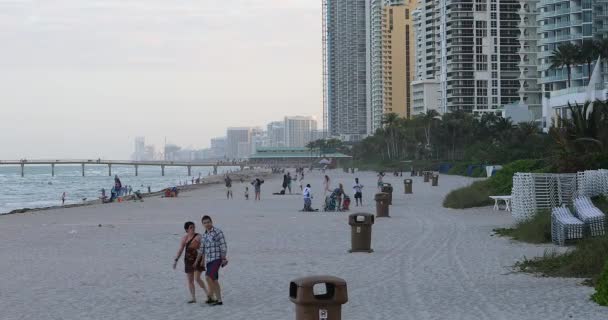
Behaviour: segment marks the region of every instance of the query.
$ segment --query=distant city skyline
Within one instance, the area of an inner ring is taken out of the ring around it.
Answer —
[[[321,43],[321,8],[319,2],[306,0],[269,0],[203,1],[187,0],[171,2],[161,0],[99,1],[58,0],[54,1],[0,1],[0,41],[5,44],[0,52],[2,98],[0,104],[0,159],[39,158],[103,158],[126,159],[131,158],[135,136],[142,136],[159,151],[166,137],[168,142],[197,149],[209,147],[210,139],[225,135],[226,128],[232,126],[265,127],[268,122],[293,114],[322,118]]]

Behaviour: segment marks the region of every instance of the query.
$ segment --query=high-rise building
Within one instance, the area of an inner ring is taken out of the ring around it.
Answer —
[[[311,117],[296,116],[294,117],[285,117],[284,122],[285,134],[285,138],[284,140],[287,147],[305,147],[309,142],[314,140],[314,133],[317,129],[317,124],[315,119]]]
[[[141,137],[135,137],[134,152],[132,158],[132,159],[136,161],[140,161],[144,160],[145,156],[145,138],[140,136]]]
[[[417,9],[412,12],[412,17],[414,25],[415,43],[415,80],[432,79],[439,79],[439,68],[437,55],[439,43],[437,38],[440,34],[440,20],[439,16],[440,10],[435,6],[439,5],[439,0],[421,0]]]
[[[518,2],[514,0],[502,0],[495,3],[477,3],[472,0],[456,3],[446,2],[446,15],[442,16],[446,22],[442,26],[442,37],[446,47],[445,54],[441,54],[442,62],[442,89],[446,95],[443,101],[444,110],[452,111],[459,110],[472,111],[477,113],[486,112],[495,112],[502,106],[519,100],[519,57]]]
[[[155,160],[158,158],[156,153],[155,148],[153,145],[146,145],[144,150],[144,156],[143,160]]]
[[[527,106],[529,110],[536,110],[536,116],[533,118],[540,118],[539,110],[541,109],[541,88],[539,82],[539,72],[537,64],[539,56],[538,27],[539,21],[537,21],[537,5],[540,0],[525,0],[524,3],[520,0],[520,23],[519,25],[520,35],[519,39],[520,43],[520,47],[519,51],[520,57],[519,65],[520,73],[519,81],[520,87],[518,92],[520,100],[516,103],[523,107]]]
[[[247,127],[231,127],[227,129],[226,138],[226,157],[230,159],[243,158],[243,155],[250,151],[251,133],[251,128]]]
[[[403,117],[409,118],[411,114],[411,104],[412,100],[411,87],[411,82],[414,78],[415,60],[414,29],[412,17],[412,13],[417,5],[415,0],[384,0],[382,19],[382,66],[383,88],[383,114],[391,113],[395,113]]]
[[[270,147],[285,147],[285,142],[284,138],[285,134],[284,125],[284,121],[276,121],[270,122],[267,126],[267,133]]]
[[[434,7],[437,1],[431,0],[429,1],[421,1],[419,6],[412,13],[415,38],[414,44],[415,58],[415,80],[411,82],[412,98],[412,111],[411,115],[417,115],[425,113],[430,110],[435,110],[442,114],[444,109],[440,108],[441,97],[440,92],[439,67],[438,60],[436,56],[439,50],[437,49],[438,43],[436,40],[439,34],[440,28],[439,10]]]
[[[560,69],[551,69],[550,57],[553,51],[563,44],[569,42],[580,45],[585,41],[599,38],[608,37],[608,0],[555,0],[553,1],[541,1],[536,3],[537,21],[543,22],[537,29],[537,43],[540,47],[539,62],[541,77],[540,83],[545,91],[558,90],[568,87],[567,80],[567,71],[565,67]],[[571,87],[585,86],[588,82],[590,75],[586,65],[573,66],[571,78]]]
[[[368,133],[367,85],[366,20],[366,3],[370,0],[323,0],[323,45],[324,67],[323,71],[324,87],[324,124],[331,136],[338,136],[347,140],[359,140]]]
[[[312,137],[311,141],[321,140],[325,140],[327,137],[327,133],[325,130],[321,129],[317,129],[312,132]]]
[[[519,104],[528,107],[536,119],[540,118],[543,101],[551,97],[561,96],[560,100],[568,101],[567,95],[587,86],[590,76],[589,71],[586,65],[577,65],[571,66],[571,83],[568,85],[568,71],[566,67],[558,68],[551,68],[551,58],[553,51],[563,44],[570,43],[580,45],[585,41],[608,37],[608,0],[555,0],[551,1],[535,0],[519,0],[520,11],[520,18],[519,29],[521,34],[520,38],[519,61],[520,72],[519,83]],[[602,69],[602,74],[606,75],[606,69]],[[570,87],[573,89],[564,90]]]
[[[221,159],[226,157],[226,145],[227,141],[226,137],[215,137],[217,138],[212,138],[210,141],[210,145],[209,158],[214,158]]]
[[[440,98],[439,89],[440,85],[438,80],[433,79],[426,79],[422,80],[416,80],[411,83],[412,97],[412,116],[428,113],[431,109],[441,113],[439,106]]]
[[[269,141],[268,132],[263,130],[261,127],[254,127],[251,131],[250,154],[255,154],[259,148],[265,147],[269,147],[270,145]]]
[[[383,52],[382,48],[383,44],[382,31],[382,0],[369,0],[368,11],[368,27],[367,60],[368,68],[367,66],[368,80],[367,90],[368,108],[368,131],[371,135],[382,126],[382,116],[384,111],[383,96],[383,71],[382,58]]]
[[[476,113],[492,112],[497,114],[502,106],[519,100],[519,78],[520,74],[519,63],[519,1],[515,0],[480,1],[468,0],[453,1],[449,0],[421,0],[419,8],[420,14],[416,19],[416,28],[424,31],[422,39],[417,34],[416,51],[416,70],[417,80],[428,79],[439,80],[440,110],[446,112],[460,110]]]

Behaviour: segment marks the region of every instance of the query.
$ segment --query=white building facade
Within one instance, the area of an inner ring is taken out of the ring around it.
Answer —
[[[368,134],[373,134],[377,129],[381,128],[382,124],[383,108],[383,81],[382,48],[382,0],[369,0],[368,7],[368,43],[367,47],[368,53],[368,57],[367,61],[368,67],[368,82],[369,82],[367,95],[368,101]]]
[[[367,20],[369,0],[323,0],[322,5],[323,19],[323,56],[324,125],[331,136],[341,137],[351,140],[361,140],[368,132],[368,104],[367,93],[368,89],[367,60],[367,33]]]
[[[551,68],[551,58],[555,49],[564,44],[569,43],[580,45],[584,42],[608,37],[608,0],[520,0],[520,77],[519,103],[523,106],[528,107],[538,120],[543,116],[543,122],[546,127],[551,121],[546,118],[548,105],[560,105],[562,100],[577,100],[583,97],[581,92],[587,91],[590,75],[587,65],[575,65],[571,67],[571,80],[568,84],[568,71],[566,67],[558,68]],[[606,68],[598,69],[602,79],[606,73]]]
[[[284,121],[285,137],[284,139],[286,147],[305,147],[309,142],[314,140],[317,129],[317,122],[313,117],[295,116],[293,117],[285,117]]]
[[[502,105],[509,104],[519,100],[520,77],[519,58],[519,5],[517,0],[496,0],[484,1],[464,0],[460,1],[442,0],[422,0],[415,14],[416,44],[416,80],[434,79],[440,82],[439,92],[440,96],[439,111],[450,112],[459,110],[479,114],[488,112],[499,113]]]
[[[440,82],[436,79],[427,79],[423,80],[417,80],[412,82],[412,93],[413,97],[412,102],[412,116],[414,116],[427,113],[430,110],[435,110],[441,114],[442,110],[440,107]]]
[[[244,155],[248,156],[251,148],[250,146],[251,140],[251,128],[247,127],[229,127],[226,132],[226,157],[229,159],[238,159],[243,158]]]

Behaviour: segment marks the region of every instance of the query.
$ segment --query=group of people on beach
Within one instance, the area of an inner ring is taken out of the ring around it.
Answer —
[[[345,191],[343,184],[340,182],[336,188],[332,189],[330,176],[324,174],[323,185],[323,195],[325,202],[324,207],[325,211],[345,211],[349,210],[350,202],[350,198]],[[302,211],[308,212],[317,210],[313,209],[311,205],[313,196],[312,192],[312,188],[310,184],[306,184],[306,186],[303,190],[304,209]],[[355,178],[353,190],[356,206],[363,206],[363,201],[362,197],[364,185],[359,182],[359,178]]]
[[[261,201],[261,186],[265,181],[259,178],[255,178],[254,180],[249,183],[253,186],[254,192],[254,201]],[[232,180],[227,173],[224,178],[224,181],[226,189],[226,196],[228,200],[233,199]],[[245,200],[249,200],[249,186],[245,186],[244,193]],[[240,182],[243,183],[245,179],[241,178]]]
[[[213,222],[210,216],[204,215],[201,220],[204,230],[203,234],[195,233],[196,226],[194,222],[189,221],[184,224],[185,235],[180,239],[180,245],[174,260],[173,269],[175,269],[183,252],[184,255],[184,268],[187,278],[187,284],[192,298],[187,303],[191,304],[197,302],[196,297],[195,281],[207,296],[206,304],[213,306],[223,305],[219,280],[219,274],[220,268],[224,267],[228,264],[227,253],[227,244],[223,232],[218,228],[213,226]],[[203,271],[205,274],[205,282],[201,278]]]

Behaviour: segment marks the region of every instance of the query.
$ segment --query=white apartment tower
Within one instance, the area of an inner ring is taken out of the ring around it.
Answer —
[[[315,136],[314,132],[317,130],[317,123],[315,119],[311,117],[296,116],[292,117],[285,117],[284,122],[284,140],[287,147],[296,147],[301,148],[306,146]]]
[[[502,106],[519,100],[520,81],[519,52],[520,45],[519,36],[519,1],[515,0],[421,0],[416,15],[415,28],[423,33],[416,34],[416,80],[434,79],[439,82],[440,103],[438,111],[449,112],[460,110],[476,113],[495,112]],[[433,83],[430,88],[436,88]],[[414,112],[417,106],[413,104]]]
[[[430,110],[436,110],[442,114],[443,110],[440,106],[440,92],[439,67],[438,60],[436,55],[439,54],[437,39],[440,33],[440,27],[439,11],[435,7],[439,1],[426,1],[422,0],[419,4],[418,8],[412,12],[415,39],[414,43],[415,59],[415,80],[411,83],[412,99],[412,108],[411,112],[413,116],[423,114]]]
[[[519,0],[520,28],[520,59],[519,63],[520,71],[519,103],[527,106],[534,115],[536,119],[540,118],[543,99],[555,95],[558,90],[568,89],[567,71],[566,67],[555,69],[551,68],[551,58],[553,51],[563,44],[570,43],[579,45],[588,40],[604,38],[608,37],[608,0]],[[582,65],[573,65],[571,69],[571,88],[578,88],[586,86],[590,77],[587,67]],[[560,96],[568,92],[560,91]],[[607,73],[604,68],[603,74]]]
[[[518,25],[520,20],[518,15],[519,5],[517,0],[495,0],[483,1],[464,0],[456,2],[441,0],[445,2],[445,15],[442,14],[443,23],[440,37],[445,48],[442,52],[442,85],[445,95],[444,110],[449,111],[462,110],[475,113],[494,112],[502,106],[519,100],[519,43],[518,39],[519,33]]]
[[[324,123],[330,136],[340,137],[344,140],[361,140],[368,132],[368,122],[367,93],[368,89],[367,60],[367,5],[370,0],[322,0],[323,54],[323,61]]]
[[[145,160],[145,156],[146,152],[145,147],[145,137],[144,137],[138,136],[140,137],[135,137],[134,152],[132,158],[136,161],[140,161]]]
[[[244,158],[248,156],[248,153],[251,149],[250,145],[251,141],[251,137],[252,129],[248,127],[228,127],[226,133],[226,157],[229,159]]]
[[[368,21],[369,22],[368,29],[369,33],[368,37],[368,80],[369,82],[367,95],[368,99],[369,118],[368,120],[370,128],[368,130],[371,135],[382,126],[383,104],[383,75],[382,52],[382,0],[369,0],[368,9],[369,14]]]
[[[519,53],[520,58],[519,65],[520,74],[519,81],[520,88],[518,92],[520,105],[527,105],[529,110],[536,114],[535,118],[540,117],[541,103],[541,88],[538,81],[539,75],[538,64],[539,42],[538,34],[537,7],[540,0],[519,0],[520,10],[519,9],[520,20],[519,27],[520,33],[519,40],[520,44]]]
[[[284,141],[285,132],[284,121],[276,121],[268,123],[267,128],[267,133],[270,147],[285,147],[285,139]]]

